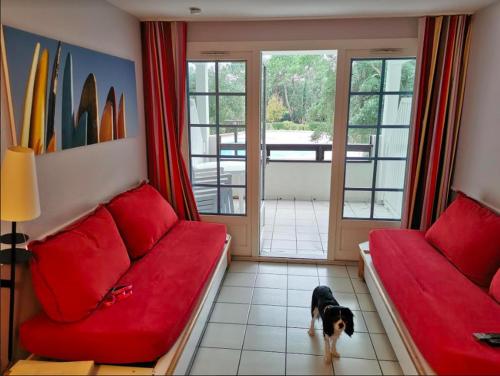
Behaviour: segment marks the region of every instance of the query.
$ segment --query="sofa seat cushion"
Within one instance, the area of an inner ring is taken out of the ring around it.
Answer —
[[[143,184],[137,188],[125,192],[112,199],[107,205],[107,207],[111,213],[125,242],[131,258],[135,259],[140,257],[147,253],[170,228],[178,221],[178,217],[171,206],[160,193],[149,184]]]
[[[500,216],[459,192],[457,197],[426,233],[426,240],[437,248],[464,274],[473,281],[484,288],[488,288],[495,272],[500,266]]]
[[[500,268],[499,268],[496,273],[492,280],[489,290],[490,295],[500,304]]]
[[[155,247],[142,258],[135,262],[118,284],[132,284],[132,295],[108,307],[101,306],[85,319],[75,323],[62,324],[50,320],[43,312],[20,326],[20,337],[22,344],[28,351],[41,356],[65,360],[93,360],[97,362],[117,364],[154,361],[169,350],[185,327],[217,265],[223,251],[226,234],[225,225],[197,222],[180,221]]]
[[[107,293],[129,268],[130,260],[125,246],[111,215],[106,208],[101,206],[89,215],[44,240],[31,242],[28,247],[33,253],[34,257],[30,265],[34,290],[45,312],[52,320],[65,322],[77,321],[89,315],[98,305]]]
[[[439,374],[500,374],[500,351],[477,341],[471,336],[475,332],[500,332],[500,307],[488,293],[473,283],[456,269],[446,258],[427,243],[422,232],[409,230],[375,230],[370,233],[370,253],[376,270],[387,292],[420,351],[435,372]]]

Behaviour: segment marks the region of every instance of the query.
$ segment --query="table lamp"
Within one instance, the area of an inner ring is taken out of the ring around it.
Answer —
[[[8,249],[0,250],[0,264],[11,264],[10,280],[1,280],[0,286],[10,288],[8,353],[8,360],[12,362],[13,354],[13,324],[15,281],[16,264],[27,262],[31,253],[25,249],[16,247],[15,245],[25,243],[28,239],[28,235],[17,233],[16,226],[17,222],[28,221],[37,218],[40,214],[39,196],[35,160],[33,150],[25,147],[15,146],[7,149],[1,167],[0,194],[0,217],[2,221],[12,221],[12,233],[0,236],[0,243],[11,245]]]

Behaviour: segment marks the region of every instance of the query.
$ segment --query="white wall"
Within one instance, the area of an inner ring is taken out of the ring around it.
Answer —
[[[36,157],[42,214],[37,220],[22,225],[21,229],[34,238],[90,209],[98,203],[107,200],[117,193],[135,184],[147,176],[144,122],[140,28],[139,20],[102,0],[69,1],[59,0],[1,0],[1,23],[7,25],[134,61],[136,70],[138,116],[139,120],[137,137],[58,152]],[[19,317],[21,321],[34,312],[34,299],[26,284],[27,270],[23,268],[19,270],[21,283],[19,287],[23,292],[20,298],[22,309]],[[1,120],[1,157],[10,142],[6,102],[2,83]],[[0,369],[5,365],[6,343],[5,339],[7,315],[2,314],[2,363]],[[2,313],[7,309],[7,290],[2,288]],[[9,224],[2,223],[2,234],[9,229]],[[2,267],[3,278],[7,273],[7,267]]]
[[[464,102],[455,169],[453,186],[475,198],[495,207],[500,211],[500,72],[499,68],[500,56],[500,1],[473,15],[471,47]]]
[[[322,40],[359,39],[392,38],[417,38],[417,18],[364,18],[361,19],[300,20],[274,21],[215,22],[190,22],[188,29],[188,42],[237,41],[279,41]]]

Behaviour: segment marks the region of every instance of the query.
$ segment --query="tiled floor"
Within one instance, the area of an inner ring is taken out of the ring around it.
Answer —
[[[329,205],[329,201],[306,201],[284,200],[265,200],[264,211],[264,225],[262,229],[261,244],[261,255],[276,257],[305,258],[310,258],[325,259],[328,245],[328,225]]]
[[[329,210],[329,201],[322,201],[312,200],[308,201],[290,200],[265,200],[264,209],[264,224],[261,230],[261,255],[273,257],[321,259],[327,259]],[[344,216],[349,217],[367,218],[370,214],[370,204],[365,202],[346,202],[344,206]],[[389,218],[394,217],[394,213],[390,213],[383,205],[376,204],[376,212],[378,216]]]
[[[361,375],[402,374],[401,369],[386,335],[365,284],[357,278],[357,266],[330,266],[277,263],[259,263],[234,261],[231,265],[219,293],[191,370],[191,374],[243,375],[247,374],[310,375]],[[307,332],[310,321],[310,302],[312,289],[319,284],[325,284],[331,287],[337,300],[352,309],[355,315],[355,334],[350,338],[344,334],[339,341],[338,348],[341,357],[326,365],[323,359],[323,344],[320,321],[316,323],[317,335],[311,338]]]

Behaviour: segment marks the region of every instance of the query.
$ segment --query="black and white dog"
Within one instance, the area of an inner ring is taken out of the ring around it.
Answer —
[[[331,290],[328,286],[319,286],[314,289],[312,296],[311,311],[312,317],[310,327],[308,332],[310,336],[314,336],[314,321],[320,317],[323,325],[323,332],[325,348],[325,362],[331,362],[331,356],[340,357],[340,354],[337,352],[336,345],[339,336],[344,332],[351,337],[354,332],[353,314],[349,308],[341,306],[335,299]]]

